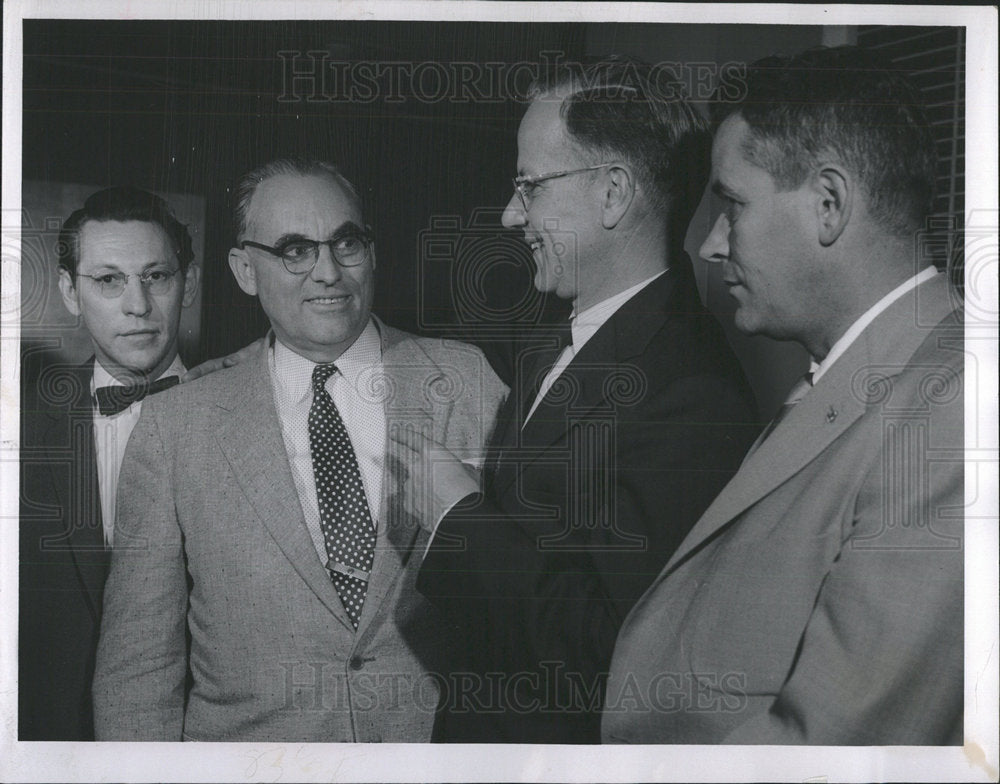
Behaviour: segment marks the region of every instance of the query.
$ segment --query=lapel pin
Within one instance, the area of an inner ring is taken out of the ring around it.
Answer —
[[[837,416],[837,412],[831,404],[826,414],[826,419],[828,423],[832,423],[836,420]]]

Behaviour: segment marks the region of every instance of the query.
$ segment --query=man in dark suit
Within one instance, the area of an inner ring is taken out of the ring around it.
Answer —
[[[176,381],[184,371],[176,352],[181,309],[193,301],[199,280],[188,232],[159,197],[132,187],[114,187],[95,193],[64,222],[58,245],[59,286],[66,309],[80,318],[91,338],[95,356],[80,366],[55,365],[47,368],[22,391],[19,642],[19,740],[94,740],[90,692],[113,525],[117,478],[126,442],[139,416],[144,396]]]
[[[722,102],[712,157],[712,187],[723,208],[700,254],[718,264],[737,304],[736,324],[742,331],[800,342],[813,358],[812,367],[737,473],[699,521],[626,620],[616,645],[602,730],[605,742],[849,745],[956,744],[963,743],[964,485],[963,319],[960,300],[917,243],[931,207],[935,172],[933,139],[916,89],[904,76],[855,46],[765,60],[750,67],[744,102]]]
[[[518,134],[518,176],[502,222],[523,232],[536,264],[535,287],[572,302],[573,316],[562,335],[544,335],[520,354],[511,392],[495,436],[482,495],[459,462],[423,437],[401,431],[396,437],[411,448],[411,503],[431,505],[430,520],[440,521],[421,569],[418,589],[458,621],[467,639],[463,665],[446,680],[435,737],[442,741],[598,743],[603,683],[619,623],[736,468],[755,432],[753,399],[718,324],[701,305],[683,245],[687,225],[706,182],[708,142],[706,123],[686,101],[669,99],[644,64],[614,59],[574,73],[568,69],[535,86]]]

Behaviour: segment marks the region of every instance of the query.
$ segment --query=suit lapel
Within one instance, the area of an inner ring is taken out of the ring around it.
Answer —
[[[663,574],[669,573],[705,541],[747,509],[790,479],[824,451],[864,414],[868,405],[878,403],[893,378],[903,370],[912,355],[927,336],[927,330],[945,318],[953,308],[943,274],[903,296],[876,318],[801,401],[790,411],[780,424],[746,459],[740,469],[702,516],[671,559]]]
[[[230,396],[217,404],[227,412],[215,437],[232,468],[237,482],[271,536],[303,580],[333,615],[353,632],[337,592],[320,560],[308,531],[292,475],[275,406],[269,368],[269,350],[266,345],[257,357],[236,369],[242,378],[232,380]]]
[[[506,444],[519,444],[522,452],[517,464],[521,469],[542,455],[547,448],[565,438],[571,419],[583,419],[598,410],[614,411],[614,404],[610,399],[620,377],[627,385],[632,371],[630,360],[643,353],[648,343],[670,317],[670,313],[690,311],[691,305],[682,301],[692,293],[687,286],[689,273],[683,262],[663,274],[625,303],[597,331],[569,363],[521,429],[522,418],[508,426]],[[519,471],[510,465],[500,465],[495,486],[496,493],[502,493],[514,482]],[[530,378],[522,379],[519,374],[519,388],[530,388]],[[524,366],[533,366],[528,360]]]
[[[65,482],[66,474],[53,474],[54,464],[49,465],[50,483],[59,505],[64,511],[63,521],[67,528],[54,536],[44,538],[40,545],[57,549],[69,548],[80,585],[95,622],[99,622],[104,588],[110,559],[104,541],[96,448],[93,430],[93,408],[90,397],[90,383],[93,371],[93,357],[82,365],[67,370],[71,375],[74,394],[67,407],[52,423],[45,442],[52,445],[69,443],[69,484]]]
[[[74,559],[80,579],[88,594],[96,619],[100,619],[104,587],[110,562],[110,551],[106,548],[104,540],[102,509],[97,470],[97,457],[91,417],[74,426],[79,432],[74,434],[74,440],[80,445],[78,454],[84,457],[82,469],[78,471],[78,485],[82,490],[81,509],[85,510],[82,517],[72,529],[70,539]]]
[[[500,411],[484,469],[484,488],[487,492],[504,487],[513,480],[515,473],[511,466],[502,459],[504,453],[522,447],[523,431],[528,429],[530,422],[522,428],[522,424],[533,403],[542,379],[557,359],[561,350],[557,347],[553,336],[545,334],[536,341],[521,348],[515,359],[514,385],[510,391]]]
[[[446,441],[450,405],[443,400],[435,402],[427,392],[446,378],[431,357],[408,335],[377,321],[382,343],[382,378],[373,379],[371,389],[382,390],[387,428],[410,427],[437,441]],[[368,628],[408,560],[420,530],[419,525],[399,505],[402,494],[398,474],[393,465],[395,450],[387,433],[385,467],[383,472],[382,495],[377,520],[378,534],[372,570],[358,629],[359,636]]]
[[[721,527],[792,477],[819,455],[864,413],[865,406],[832,378],[823,378],[820,384],[812,390],[791,411],[782,422],[745,461],[738,472],[702,516],[671,559],[675,564]]]
[[[498,415],[494,433],[489,444],[483,472],[483,484],[484,492],[491,494],[497,485],[502,461],[502,451],[516,447],[518,438],[519,413],[521,408],[520,403],[519,391],[515,388],[510,390]]]

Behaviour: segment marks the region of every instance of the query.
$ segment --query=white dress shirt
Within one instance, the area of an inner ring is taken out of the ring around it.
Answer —
[[[335,362],[338,371],[327,380],[325,387],[331,396],[345,425],[358,463],[372,520],[378,529],[387,431],[384,403],[377,390],[368,389],[367,381],[381,374],[381,342],[377,327],[371,320],[359,337]],[[321,528],[308,429],[308,417],[313,398],[312,375],[316,363],[303,357],[275,339],[270,356],[270,367],[275,403],[293,478],[307,526],[321,561],[325,564],[328,558]]]
[[[898,299],[919,285],[935,277],[939,272],[934,266],[930,266],[904,282],[884,296],[851,325],[847,331],[835,342],[822,362],[817,363],[813,358],[810,363],[810,371],[812,375],[812,386],[816,385],[820,378],[876,318]]]
[[[141,413],[142,401],[138,401],[117,414],[106,416],[101,414],[95,402],[93,421],[95,445],[98,467],[98,480],[105,545],[110,547],[113,543],[114,526],[116,510],[116,498],[118,479],[126,446]],[[125,385],[113,376],[96,358],[90,392],[93,400],[96,388]],[[178,355],[155,381],[172,375],[183,376],[186,370]]]
[[[541,401],[564,370],[593,335],[630,299],[667,271],[663,270],[639,283],[588,308],[578,314],[574,312],[571,317],[571,344],[565,347],[540,385],[538,393],[522,425],[522,429]]]

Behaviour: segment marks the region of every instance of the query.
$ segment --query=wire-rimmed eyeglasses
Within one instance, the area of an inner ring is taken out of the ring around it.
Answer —
[[[175,277],[181,270],[177,269],[170,270],[166,269],[154,268],[138,274],[129,274],[121,272],[108,272],[97,275],[91,275],[80,273],[75,273],[76,277],[87,278],[95,283],[99,292],[104,298],[111,299],[119,297],[123,294],[129,279],[138,278],[142,287],[150,294],[159,296],[167,293],[173,288]]]
[[[351,232],[340,235],[328,240],[294,239],[275,247],[248,240],[241,241],[238,246],[241,250],[250,247],[259,249],[279,258],[288,272],[298,275],[306,274],[312,271],[318,261],[321,247],[327,246],[335,262],[340,266],[346,268],[359,266],[365,262],[370,254],[372,238],[369,232]]]
[[[609,162],[577,169],[552,172],[528,176],[517,176],[512,179],[515,190],[519,196],[525,211],[529,210],[529,205],[534,187],[543,181],[554,179],[616,165],[615,163]]]

